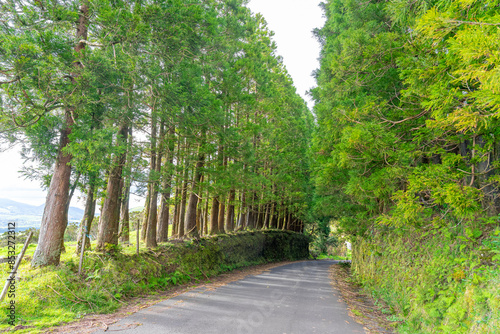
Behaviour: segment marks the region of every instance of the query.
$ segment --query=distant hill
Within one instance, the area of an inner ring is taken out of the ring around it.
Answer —
[[[144,210],[144,206],[138,206],[133,208],[132,208],[128,211],[131,212],[142,212]]]
[[[0,233],[7,231],[7,222],[16,221],[16,228],[23,229],[33,227],[39,228],[45,205],[35,206],[7,199],[0,199]],[[68,219],[70,222],[79,221],[83,218],[84,210],[70,206],[68,214]]]

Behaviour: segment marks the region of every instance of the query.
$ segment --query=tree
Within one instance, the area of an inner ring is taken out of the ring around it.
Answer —
[[[324,4],[327,22],[316,34],[323,45],[320,70],[316,73],[318,86],[312,93],[317,103],[315,109],[318,119],[318,125],[313,143],[313,167],[316,189],[312,213],[317,219],[331,218],[340,219],[342,228],[354,235],[377,230],[380,223],[398,228],[430,226],[439,222],[452,224],[472,222],[481,216],[485,219],[499,210],[497,156],[498,140],[496,85],[491,79],[498,63],[491,55],[497,43],[494,8],[479,3],[454,1],[418,1],[411,4],[404,0],[369,3],[362,7],[350,0],[331,0]]]
[[[20,8],[13,3],[1,5],[1,14],[3,18],[1,36],[2,44],[0,55],[6,70],[1,72],[11,80],[1,82],[7,98],[2,109],[3,121],[10,112],[14,127],[28,129],[36,125],[40,120],[54,116],[59,116],[60,133],[57,156],[55,162],[54,172],[50,182],[46,204],[41,224],[39,242],[32,261],[32,266],[58,265],[63,237],[67,222],[67,212],[71,172],[71,154],[67,153],[72,128],[80,112],[82,84],[81,76],[84,71],[82,61],[85,57],[85,42],[87,38],[89,7],[85,0],[70,9],[56,3],[48,3],[46,8],[40,3],[30,4]],[[74,29],[69,35],[68,28]],[[75,36],[76,45],[71,35]]]

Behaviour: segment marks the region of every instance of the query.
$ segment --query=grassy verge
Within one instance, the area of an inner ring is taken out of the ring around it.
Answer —
[[[109,313],[115,311],[129,298],[159,291],[172,286],[209,277],[230,270],[250,265],[276,261],[304,259],[308,257],[308,239],[303,235],[286,231],[267,230],[255,232],[243,232],[190,241],[162,244],[153,250],[143,250],[139,255],[133,254],[135,247],[127,247],[112,254],[88,252],[84,262],[84,276],[77,276],[78,258],[74,253],[74,245],[68,244],[60,266],[37,269],[30,269],[28,261],[24,261],[18,273],[15,301],[16,309],[16,323],[19,333],[34,333],[48,327],[79,319],[87,314]],[[0,330],[13,330],[7,319],[9,298],[0,303]],[[1,277],[7,277],[7,266],[1,265],[0,269]],[[28,256],[33,253],[33,246]]]
[[[415,334],[424,333],[500,333],[500,230],[494,227],[482,226],[466,228],[459,225],[421,229],[390,230],[373,235],[370,239],[358,238],[353,253],[353,266],[357,280],[363,284],[374,296],[387,302],[398,319],[404,321],[397,330],[401,333]]]
[[[320,254],[316,259],[320,260],[323,259],[337,260],[342,261],[351,260],[351,257],[349,256],[329,255],[331,254]]]
[[[345,262],[330,266],[330,277],[332,280],[332,284],[341,294],[343,300],[347,306],[350,316],[357,322],[363,325],[367,333],[374,334],[384,333],[385,334],[394,333],[394,329],[398,324],[392,319],[390,309],[380,300],[375,301],[369,294],[365,293],[352,277],[351,272],[350,263]]]

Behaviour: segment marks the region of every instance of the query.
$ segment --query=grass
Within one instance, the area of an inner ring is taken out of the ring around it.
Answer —
[[[342,256],[326,254],[322,254],[320,255],[316,258],[320,260],[323,259],[339,260],[350,260],[350,257],[346,256]]]
[[[107,281],[110,277],[103,275],[102,271],[113,270],[108,261],[97,253],[87,252],[83,267],[85,274],[84,281],[75,277],[80,255],[76,255],[76,241],[65,242],[66,251],[61,254],[61,264],[58,268],[51,267],[40,269],[31,269],[30,263],[36,248],[36,244],[30,244],[27,249],[18,271],[17,276],[20,280],[16,287],[15,301],[17,310],[23,308],[21,314],[17,311],[17,318],[20,325],[35,324],[37,328],[44,328],[60,324],[77,319],[90,312],[103,313],[113,312],[123,303],[117,297],[121,297],[120,291],[112,287],[111,281]],[[123,255],[132,255],[136,253],[136,231],[131,231],[130,236],[130,244],[121,246],[120,250]],[[0,264],[0,277],[8,277],[9,273],[8,264]],[[0,247],[0,257],[7,257],[8,247]],[[30,328],[25,331],[22,330],[18,333],[35,333],[38,329]],[[10,328],[9,324],[2,322],[0,326],[0,330]],[[16,243],[16,254],[20,253],[23,245]],[[139,241],[139,247],[142,252],[145,248],[145,242]],[[95,240],[91,242],[92,250],[97,245]],[[34,303],[29,300],[38,299],[40,303]],[[72,290],[79,290],[83,293],[72,293]],[[97,291],[96,286],[102,287],[103,291]],[[95,262],[102,258],[101,265]],[[3,303],[10,300],[6,298]],[[169,245],[165,242],[163,246]],[[101,280],[101,284],[96,284]]]

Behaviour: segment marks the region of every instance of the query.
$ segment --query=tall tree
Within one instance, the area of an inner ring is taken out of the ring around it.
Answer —
[[[129,130],[126,120],[120,127],[116,141],[116,145],[118,150],[114,159],[112,168],[109,174],[106,191],[106,196],[104,201],[100,218],[97,245],[97,250],[107,250],[108,246],[118,245],[119,230],[121,197],[122,191],[123,170],[126,162],[126,155],[127,139]]]
[[[67,212],[71,172],[71,155],[66,152],[70,139],[72,128],[80,111],[77,97],[81,90],[79,77],[82,72],[82,60],[85,56],[84,52],[88,28],[89,7],[87,1],[81,1],[73,11],[57,3],[46,4],[47,9],[41,3],[27,4],[21,8],[14,3],[5,3],[0,7],[2,22],[0,55],[6,70],[2,69],[2,74],[13,79],[0,82],[9,95],[13,98],[11,102],[19,106],[9,110],[15,110],[12,115],[14,127],[22,126],[27,130],[38,122],[51,117],[55,110],[64,110],[63,115],[59,122],[60,130],[58,149],[41,224],[39,241],[32,260],[32,266],[59,265],[62,239],[67,225]],[[78,43],[70,42],[65,29],[69,25]],[[59,20],[65,24],[55,25],[53,14],[62,10],[62,14]],[[56,68],[69,84],[61,84],[64,79],[50,74]],[[65,46],[59,45],[64,41],[69,43]],[[52,42],[43,43],[44,39]],[[76,21],[70,21],[76,17]]]

